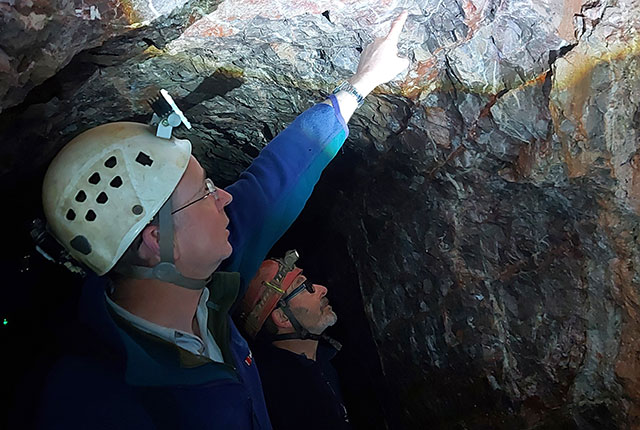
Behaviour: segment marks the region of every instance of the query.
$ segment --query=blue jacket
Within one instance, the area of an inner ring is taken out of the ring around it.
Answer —
[[[226,210],[230,219],[230,239],[234,252],[221,267],[227,272],[217,272],[209,286],[210,293],[208,326],[222,350],[225,363],[216,363],[189,353],[171,344],[132,328],[109,310],[104,298],[107,280],[93,276],[86,282],[80,301],[80,324],[67,334],[65,354],[54,366],[47,379],[37,419],[40,428],[137,429],[167,428],[228,429],[270,429],[261,383],[250,350],[229,316],[229,310],[237,298],[241,297],[268,251],[298,216],[324,169],[345,141],[348,131],[333,98],[333,106],[319,103],[303,113],[268,145],[234,184],[226,189],[235,197]]]
[[[225,189],[233,195],[233,200],[227,207],[227,213],[230,219],[230,241],[233,246],[233,254],[222,265],[223,270],[241,273],[243,282],[240,298],[271,248],[290,226],[300,213],[319,179],[323,170],[335,156],[348,136],[348,129],[340,113],[337,101],[332,94],[331,99],[333,105],[317,104],[296,118],[293,123],[268,144],[248,169],[241,174],[239,180]]]

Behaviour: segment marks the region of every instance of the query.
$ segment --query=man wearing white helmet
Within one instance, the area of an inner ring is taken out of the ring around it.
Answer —
[[[63,148],[48,168],[43,187],[43,205],[51,232],[74,258],[102,277],[89,277],[80,300],[80,328],[68,337],[67,353],[56,363],[48,377],[36,420],[41,428],[179,428],[256,429],[271,428],[256,368],[250,350],[228,315],[235,300],[240,297],[270,248],[298,216],[323,170],[342,145],[348,133],[346,122],[368,93],[406,68],[408,60],[397,57],[397,42],[407,14],[403,13],[393,24],[388,36],[377,40],[363,51],[356,75],[340,86],[328,100],[307,110],[269,144],[236,182],[225,190],[216,187],[192,154],[189,141],[171,138],[171,127],[188,123],[165,93],[166,103],[157,103],[158,129],[135,123],[110,123],[82,133]]]

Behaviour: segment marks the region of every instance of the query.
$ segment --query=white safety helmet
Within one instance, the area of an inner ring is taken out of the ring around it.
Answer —
[[[156,137],[154,127],[142,124],[129,122],[117,122],[99,126],[82,133],[66,145],[57,155],[48,168],[43,185],[43,203],[45,215],[53,235],[77,260],[87,265],[100,276],[113,267],[137,236],[171,196],[187,167],[191,152],[190,141],[173,138],[167,139]]]

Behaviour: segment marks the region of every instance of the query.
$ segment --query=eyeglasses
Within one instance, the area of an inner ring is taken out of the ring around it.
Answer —
[[[311,294],[315,293],[315,288],[311,282],[307,280],[305,280],[305,281],[293,290],[288,296],[283,299],[281,299],[282,304],[280,305],[282,306],[286,305],[289,301],[301,292],[306,289]]]
[[[207,178],[206,177],[205,182],[206,191],[204,195],[191,202],[186,204],[175,210],[171,212],[172,215],[200,201],[205,199],[211,195],[213,195],[215,201],[219,201],[218,191],[217,187],[216,187],[211,179]]]

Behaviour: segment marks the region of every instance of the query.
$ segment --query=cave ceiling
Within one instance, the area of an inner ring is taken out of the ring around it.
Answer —
[[[56,152],[74,135],[101,123],[118,120],[148,121],[148,102],[162,87],[169,91],[195,128],[180,132],[194,143],[194,153],[216,181],[228,185],[275,134],[355,71],[360,50],[375,37],[382,35],[401,8],[410,11],[400,42],[400,52],[411,60],[409,71],[376,90],[352,119],[346,148],[351,164],[334,178],[332,201],[325,214],[327,225],[343,238],[384,377],[400,406],[395,422],[407,428],[516,428],[640,429],[640,266],[638,218],[640,206],[640,0],[433,0],[415,1],[149,0],[11,0],[0,2],[0,130],[3,137],[0,172],[4,186],[16,186],[41,173]]]

